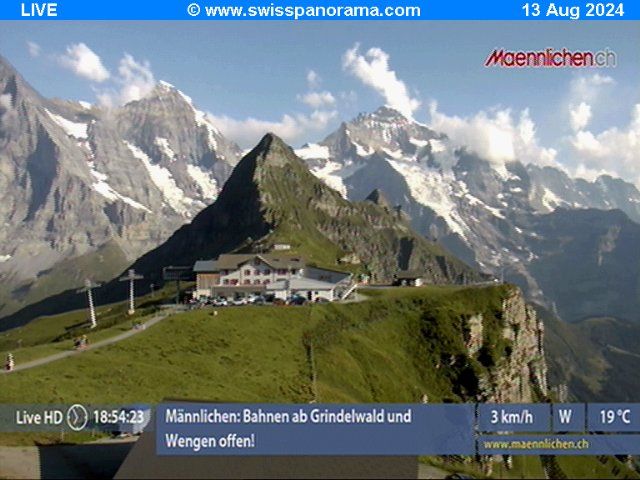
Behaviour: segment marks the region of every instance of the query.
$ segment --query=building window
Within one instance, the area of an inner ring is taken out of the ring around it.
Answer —
[[[257,279],[255,281],[254,279],[254,284],[256,285],[260,285],[261,283],[261,281]]]
[[[264,280],[263,284],[266,285],[270,283],[270,280],[266,279],[267,280]]]
[[[245,279],[244,282],[245,285],[250,285],[251,283],[252,282],[248,279]]]
[[[286,278],[277,278],[276,281],[279,282],[286,281]]]
[[[269,275],[271,274],[271,270],[270,269],[266,269],[264,272],[265,275]]]
[[[231,281],[231,285],[236,285],[238,284],[238,280],[236,279],[232,279]]]
[[[244,275],[251,275],[251,270],[249,269],[245,269],[244,271]]]
[[[224,285],[228,285],[229,284],[229,280],[228,279],[224,279],[223,282]]]
[[[255,270],[254,273],[254,275],[259,275],[260,273],[260,271],[259,270]]]

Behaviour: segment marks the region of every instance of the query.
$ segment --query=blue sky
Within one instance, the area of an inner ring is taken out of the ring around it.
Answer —
[[[637,157],[610,160],[625,151],[603,152],[603,142],[634,136],[635,105],[640,103],[640,25],[636,22],[400,22],[143,22],[6,22],[0,25],[0,51],[42,95],[95,102],[99,99],[116,103],[130,97],[122,93],[130,81],[144,91],[146,81],[167,80],[192,97],[197,107],[212,114],[225,132],[247,147],[264,127],[279,130],[294,145],[318,140],[361,111],[370,111],[385,103],[408,105],[415,119],[432,124],[468,143],[481,142],[477,149],[499,160],[510,155],[487,145],[483,135],[508,135],[533,125],[536,139],[515,139],[515,153],[526,157],[540,155],[548,162],[559,162],[575,173],[588,176],[588,172],[636,173]],[[493,48],[539,50],[549,47],[582,50],[614,49],[618,56],[618,68],[594,70],[562,69],[487,69],[482,65]],[[80,43],[96,56],[101,67],[82,71],[69,58]],[[518,142],[533,145],[537,148],[518,146]],[[438,107],[434,121],[433,101]],[[578,154],[592,158],[582,161]]]

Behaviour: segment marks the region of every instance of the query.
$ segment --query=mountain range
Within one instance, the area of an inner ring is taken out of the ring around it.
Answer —
[[[364,198],[373,187],[380,188],[393,206],[398,205],[410,218],[415,229],[429,238],[436,240],[457,256],[476,268],[515,283],[523,288],[528,297],[560,314],[565,321],[576,321],[591,316],[612,315],[627,319],[640,320],[636,312],[640,306],[640,257],[635,246],[640,238],[640,193],[634,185],[608,176],[601,176],[592,182],[571,178],[560,169],[513,162],[498,164],[482,158],[465,148],[457,147],[446,135],[436,132],[388,107],[383,107],[372,113],[359,115],[354,121],[344,123],[320,143],[307,145],[296,151],[308,164],[313,173],[350,200]]]
[[[76,102],[42,99],[5,60],[0,60],[0,94],[4,99],[0,112],[0,226],[0,282],[3,286],[0,302],[0,315],[7,315],[26,305],[81,284],[86,276],[107,281],[190,222],[219,222],[206,207],[214,202],[241,156],[240,148],[220,134],[207,115],[197,109],[189,97],[163,81],[146,97],[111,110]],[[571,177],[560,169],[513,162],[495,164],[456,144],[448,137],[385,106],[345,123],[322,141],[295,150],[315,176],[353,205],[369,198],[424,237],[437,243],[478,271],[519,284],[529,298],[570,322],[596,316],[610,316],[637,322],[640,303],[639,255],[634,247],[640,238],[640,193],[634,185],[605,175],[592,182]],[[332,245],[331,256],[353,254],[353,245]],[[172,259],[187,264],[192,258],[214,252],[185,252],[186,257]],[[371,269],[387,279],[392,266],[375,266]],[[257,225],[250,239],[249,245],[266,234]],[[241,248],[235,237],[226,247]],[[239,228],[237,216],[227,228]],[[296,221],[306,221],[304,213],[298,213]],[[412,266],[404,260],[392,267]],[[334,235],[330,242],[345,242]]]

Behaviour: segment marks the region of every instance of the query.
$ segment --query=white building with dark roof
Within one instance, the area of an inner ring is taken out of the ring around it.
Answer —
[[[196,276],[196,284],[195,297],[237,296],[273,294],[277,298],[285,299],[293,295],[302,295],[310,301],[319,299],[334,300],[340,298],[340,294],[352,285],[352,274],[340,271],[307,266],[301,257],[286,254],[274,253],[265,254],[259,253],[250,254],[224,254],[213,260],[202,260],[196,262],[193,269]]]

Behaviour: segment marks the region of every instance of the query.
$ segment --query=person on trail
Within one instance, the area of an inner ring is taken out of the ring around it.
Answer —
[[[6,361],[5,367],[7,371],[11,371],[14,369],[15,365],[14,359],[12,353],[8,353]]]

